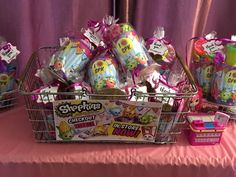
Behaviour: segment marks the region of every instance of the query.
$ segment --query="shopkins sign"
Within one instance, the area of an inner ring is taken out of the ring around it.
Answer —
[[[53,102],[54,112],[54,118],[56,135],[56,139],[62,141],[109,141],[135,141],[154,142],[155,140],[157,128],[162,108],[162,103],[139,102],[129,101],[121,101],[99,100],[60,100]]]
[[[101,103],[97,102],[91,102],[83,100],[84,101],[76,102],[63,102],[55,107],[55,110],[56,114],[62,117],[77,116],[83,114],[89,114],[93,113],[102,112],[104,111]]]
[[[111,126],[110,125],[110,130],[108,130],[109,134],[115,136],[121,136],[121,137],[123,136],[127,137],[136,138],[141,135],[141,127],[140,125],[124,123],[120,122],[113,122]]]

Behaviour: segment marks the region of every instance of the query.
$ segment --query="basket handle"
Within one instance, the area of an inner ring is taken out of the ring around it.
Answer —
[[[181,64],[186,74],[189,79],[190,83],[193,85],[195,85],[195,80],[188,67],[186,63],[184,63],[182,59],[178,54],[176,51],[176,56],[179,61]]]

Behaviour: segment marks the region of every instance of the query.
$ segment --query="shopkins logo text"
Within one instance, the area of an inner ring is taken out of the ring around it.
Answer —
[[[89,114],[102,112],[104,111],[103,108],[102,104],[98,102],[92,102],[84,101],[86,100],[80,101],[79,100],[76,102],[64,102],[60,103],[55,107],[55,111],[58,116],[61,117],[67,117],[74,116],[72,117],[78,116],[82,114],[83,115]]]
[[[136,138],[140,135],[141,131],[140,130],[140,126],[136,125],[127,124],[121,123],[114,123],[112,126],[113,130],[112,131],[112,135],[118,136],[122,136]]]

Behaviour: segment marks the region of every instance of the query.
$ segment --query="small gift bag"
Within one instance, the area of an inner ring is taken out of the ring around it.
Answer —
[[[213,77],[211,85],[212,85],[211,90],[211,96],[213,97],[214,101],[220,104],[222,104],[230,106],[236,106],[236,44],[230,43],[225,46],[225,60],[224,62],[220,60],[217,57],[215,60],[215,64]]]
[[[141,72],[149,66],[152,61],[152,59],[149,55],[145,47],[141,42],[135,30],[128,31],[124,31],[124,30],[121,26],[121,33],[116,36],[112,39],[112,50],[115,55],[124,68],[126,68],[133,75],[137,77],[139,77]],[[131,26],[130,29],[132,29]]]
[[[192,69],[196,80],[199,86],[202,88],[203,94],[206,98],[210,96],[212,75],[214,66],[214,59],[213,59],[216,55],[218,53],[223,53],[224,47],[222,44],[222,41],[221,41],[216,38],[215,37],[215,33],[212,32],[204,37],[198,38],[198,40],[194,42],[193,55]]]
[[[132,76],[133,80],[138,81],[140,76],[143,71],[148,68],[153,61],[151,57],[148,53],[142,40],[138,35],[132,26],[128,23],[124,23],[118,24],[116,19],[111,16],[105,16],[102,21],[98,22],[92,22],[94,21],[89,22],[89,29],[86,30],[84,34],[91,42],[98,46],[107,48],[114,54],[121,66],[124,72],[127,72],[129,76]],[[93,35],[88,36],[89,31],[93,31]]]
[[[1,41],[0,39],[0,110],[4,109],[2,108],[7,108],[13,105],[14,105],[14,101],[16,96],[15,86],[16,74],[16,66],[15,61],[14,61],[16,57],[20,52],[14,46],[7,42],[3,40]]]
[[[105,89],[118,88],[119,86],[119,77],[117,65],[115,59],[108,55],[109,56],[99,56],[94,59],[90,64],[88,70],[89,74],[90,82],[94,91],[99,91]]]

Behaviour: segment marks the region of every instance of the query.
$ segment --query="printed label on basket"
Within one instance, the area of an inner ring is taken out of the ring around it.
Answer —
[[[173,97],[177,92],[177,90],[173,89],[175,88],[172,88],[165,83],[164,81],[160,80],[159,84],[157,88],[156,90],[155,88],[156,93],[163,94],[163,95],[165,94],[169,94],[167,93],[173,94]],[[172,106],[174,102],[174,98],[172,97],[163,97],[161,98],[156,98],[161,100],[159,101],[162,101],[162,103],[166,103],[170,105],[171,106]]]
[[[6,61],[7,63],[11,63],[15,58],[16,60],[16,56],[21,52],[17,50],[15,46],[14,46],[9,43],[7,43],[7,44],[0,48],[0,59]]]
[[[37,99],[37,103],[42,103],[46,104],[46,103],[55,101],[55,97],[57,96],[50,93],[57,93],[58,89],[58,86],[54,86],[56,87],[47,87],[40,90],[40,91],[38,92],[42,94],[38,95]]]
[[[161,41],[157,41],[153,42],[150,46],[150,47],[148,51],[149,53],[153,53],[154,55],[158,54],[160,55],[164,55],[167,50],[168,50],[166,45]]]
[[[99,100],[60,100],[53,103],[54,113],[54,117],[56,136],[56,140],[73,141],[79,140],[90,141],[102,140],[107,141],[131,141],[154,142],[161,112],[162,108],[162,103],[149,103],[129,101],[121,101]]]

